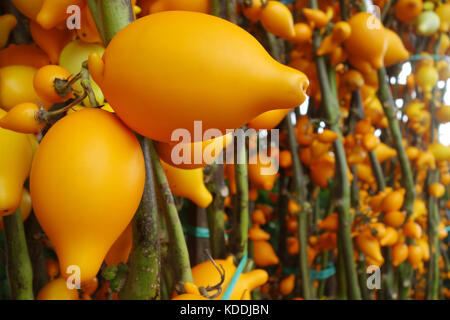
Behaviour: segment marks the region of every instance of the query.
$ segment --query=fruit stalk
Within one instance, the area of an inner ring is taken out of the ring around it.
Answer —
[[[239,230],[235,251],[236,258],[239,262],[247,251],[248,253],[248,241],[249,219],[249,198],[248,193],[249,189],[248,184],[247,155],[246,144],[242,141],[238,141],[236,149],[235,173],[237,202],[238,208],[238,228]]]
[[[145,184],[142,199],[132,222],[133,232],[133,248],[130,255],[128,263],[129,271],[124,286],[119,294],[119,299],[134,300],[155,300],[160,299],[160,272],[161,268],[160,263],[159,226],[158,208],[154,186],[154,178],[152,168],[152,163],[149,146],[151,142],[143,136],[137,135],[139,141],[144,155],[146,176]]]
[[[336,159],[336,176],[335,181],[337,181],[334,199],[339,218],[339,236],[342,241],[342,250],[349,289],[349,299],[361,299],[361,294],[358,282],[356,268],[353,257],[353,246],[351,236],[351,217],[349,212],[350,206],[350,188],[348,180],[347,162],[344,147],[342,141],[342,133],[340,129],[338,120],[339,110],[336,97],[332,92],[327,74],[327,70],[325,56],[315,56],[317,71],[322,97],[322,103],[330,129],[338,134],[339,137],[333,142],[333,146]],[[315,28],[313,36],[313,46],[316,52],[320,45],[321,40],[320,31]],[[313,9],[318,9],[317,0],[309,0],[309,6]]]
[[[209,230],[210,232],[210,244],[211,254],[214,259],[226,259],[225,234],[224,207],[224,198],[221,192],[226,186],[224,185],[223,168],[223,164],[214,163],[210,166],[212,171],[211,176],[211,181],[205,184],[208,189],[213,195],[213,201],[206,209]]]
[[[428,226],[428,239],[430,251],[430,259],[427,279],[426,298],[428,300],[438,300],[439,282],[439,258],[440,252],[439,248],[438,227],[440,220],[438,201],[439,200],[428,194],[428,220],[427,218]],[[430,106],[430,113],[432,116],[430,131],[430,142],[432,143],[436,141],[436,131],[437,120],[435,117],[435,111],[436,107],[435,102],[435,93],[436,87],[432,92],[432,97],[429,102]],[[429,186],[434,183],[439,181],[439,169],[430,170],[428,172],[426,185]]]
[[[22,217],[22,216],[19,208],[17,211],[10,215],[3,217],[6,247],[7,263],[7,272],[10,289],[11,299],[16,300],[33,300],[33,273],[30,259],[29,257]]]
[[[88,4],[98,29],[104,45],[106,47],[114,36],[123,28],[134,20],[133,8],[130,0],[96,0],[95,6],[93,0],[90,0]]]
[[[402,137],[400,127],[395,115],[395,107],[392,95],[388,83],[386,71],[384,67],[383,67],[378,70],[378,80],[379,86],[378,95],[379,99],[382,104],[385,115],[388,121],[391,134],[393,140],[394,148],[396,149],[402,174],[402,184],[406,191],[403,207],[406,210],[408,217],[413,213],[413,207],[415,196],[415,188],[411,168],[402,141]],[[411,280],[405,278],[406,274],[411,274],[407,269],[412,267],[407,262],[403,268],[404,272],[401,272],[401,282],[400,299],[407,299],[410,290]]]
[[[299,253],[300,274],[302,281],[302,290],[303,298],[307,300],[309,299],[313,299],[313,293],[311,285],[310,274],[308,263],[307,246],[307,229],[308,217],[312,208],[307,200],[307,179],[304,174],[299,157],[297,141],[295,137],[294,129],[291,120],[291,113],[288,113],[285,119],[285,125],[286,125],[289,147],[292,157],[295,201],[302,206],[302,212],[297,212],[298,220]]]
[[[172,266],[176,275],[175,283],[193,282],[193,280],[189,258],[188,250],[181,223],[171,190],[170,189],[167,178],[163,169],[156,150],[152,142],[149,141],[150,157],[152,162],[155,179],[162,197],[164,206],[163,210],[170,243],[169,253]]]

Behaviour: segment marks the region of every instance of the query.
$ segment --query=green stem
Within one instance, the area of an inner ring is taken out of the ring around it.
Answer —
[[[362,298],[365,300],[371,300],[371,296],[368,288],[366,283],[367,279],[366,270],[366,261],[365,256],[362,252],[358,254],[357,267],[358,277],[359,283],[361,290]]]
[[[238,141],[236,151],[235,175],[236,185],[236,191],[238,207],[239,208],[238,215],[239,220],[238,225],[239,231],[237,243],[235,248],[236,252],[236,257],[239,262],[245,253],[248,252],[248,241],[249,219],[249,202],[248,189],[249,191],[248,183],[247,160],[247,152],[245,144],[243,141]]]
[[[152,163],[156,182],[163,199],[164,210],[167,232],[168,230],[170,246],[169,249],[171,252],[171,263],[176,275],[175,283],[193,282],[193,280],[189,258],[188,250],[182,227],[172,193],[171,192],[165,173],[160,162],[159,157],[154,147],[152,142],[149,143],[150,155]]]
[[[100,19],[103,25],[104,35],[104,42],[105,48],[115,35],[128,24],[134,21],[134,15],[132,6],[130,0],[97,0],[97,4],[101,18]]]
[[[226,257],[225,234],[224,207],[224,195],[222,190],[226,190],[226,187],[224,183],[223,168],[223,164],[217,164],[215,163],[211,165],[213,171],[211,174],[211,180],[205,184],[206,186],[213,195],[213,202],[206,208],[206,212],[208,221],[208,226],[210,233],[210,244],[211,254],[214,259],[223,259]]]
[[[99,1],[102,1],[100,0],[86,0],[88,6],[95,23],[101,39],[103,44],[105,45],[109,42],[106,41],[104,29],[103,24],[100,13],[99,5]]]
[[[440,252],[439,248],[438,227],[440,219],[438,200],[430,195],[428,195],[428,237],[430,252],[429,268],[428,271],[427,280],[426,299],[431,300],[438,300],[439,278],[439,260]],[[427,186],[439,180],[439,170],[429,170],[427,179],[428,181]]]
[[[119,294],[120,299],[133,300],[152,300],[160,298],[160,255],[158,210],[156,196],[154,186],[154,180],[152,168],[152,161],[150,157],[149,145],[151,142],[145,137],[138,135],[145,161],[146,179],[142,199],[132,222],[133,232],[133,248],[130,255],[128,263],[129,271],[125,284]]]
[[[3,217],[4,229],[6,245],[7,265],[7,273],[9,282],[11,298],[14,300],[33,300],[33,273],[30,258],[28,252],[21,212],[19,208],[17,211],[10,215]]]
[[[306,186],[307,180],[304,174],[302,166],[299,157],[297,141],[295,137],[294,129],[291,120],[291,113],[288,113],[284,120],[287,131],[289,147],[292,157],[293,176],[294,184],[294,194],[296,202],[302,205],[302,212],[297,212],[298,220],[299,253],[299,261],[303,298],[307,300],[309,299],[313,299],[313,293],[311,285],[310,272],[308,264],[307,245],[307,229],[308,217],[311,210],[311,206],[307,201],[307,190]]]
[[[218,17],[220,16],[220,1],[218,0],[210,0],[211,14]]]

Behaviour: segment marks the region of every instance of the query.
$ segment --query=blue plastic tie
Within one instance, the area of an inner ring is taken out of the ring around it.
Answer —
[[[208,228],[200,227],[194,227],[190,225],[186,225],[185,227],[187,234],[199,238],[210,238],[210,233]]]
[[[335,265],[331,262],[329,262],[326,269],[318,270],[310,270],[310,276],[312,280],[323,280],[328,278],[332,276],[336,273]],[[300,273],[298,269],[289,267],[284,267],[283,269],[283,273],[288,274],[292,274],[299,275]]]
[[[248,255],[248,253],[246,252],[240,262],[228,286],[221,300],[229,300],[230,297],[237,283],[246,263]]]

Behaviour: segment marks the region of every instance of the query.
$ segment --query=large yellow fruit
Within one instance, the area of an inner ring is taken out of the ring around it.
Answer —
[[[135,131],[145,136],[159,141],[170,142],[172,133],[177,129],[187,129],[193,137],[195,120],[201,120],[203,130],[217,127],[224,135],[226,129],[234,129],[240,127],[263,112],[273,109],[283,109],[296,107],[304,101],[308,81],[305,75],[299,71],[281,64],[273,59],[264,49],[259,42],[243,29],[225,20],[206,14],[184,11],[164,11],[141,18],[122,29],[112,40],[106,49],[102,60],[98,54],[91,54],[89,58],[89,68],[94,80],[99,84],[106,98],[121,119]]]
[[[134,134],[112,113],[97,109],[87,108],[71,114],[58,121],[46,134],[39,147],[34,159],[30,176],[31,194],[37,219],[53,244],[59,259],[62,276],[66,276],[67,266],[75,265],[79,267],[81,272],[81,281],[89,280],[95,277],[107,252],[130,222],[139,204],[143,192],[145,176],[144,160],[140,146]]]

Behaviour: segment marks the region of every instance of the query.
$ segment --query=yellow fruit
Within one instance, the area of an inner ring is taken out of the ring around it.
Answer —
[[[95,277],[109,249],[129,224],[139,205],[143,191],[145,179],[145,166],[141,147],[134,134],[112,113],[94,108],[87,108],[66,116],[54,124],[42,140],[34,159],[30,177],[30,190],[36,217],[52,243],[58,256],[62,277],[68,277],[73,270],[66,274],[68,266],[75,265],[80,268],[80,278],[82,282]]]
[[[182,169],[170,165],[161,160],[161,164],[165,172],[171,191],[176,195],[188,198],[201,207],[206,208],[212,201],[212,196],[204,184],[203,179],[203,172],[202,168],[192,169]]]
[[[288,295],[294,290],[295,284],[295,276],[296,275],[292,274],[280,281],[280,293],[283,295]]]
[[[276,254],[273,248],[269,242],[265,240],[254,240],[256,241],[252,241],[254,252],[254,260],[256,265],[260,267],[267,267],[272,265],[276,265],[279,263],[279,259]]]
[[[0,49],[4,47],[7,43],[9,38],[10,32],[14,29],[17,24],[17,20],[15,16],[11,14],[0,15]]]
[[[445,187],[440,183],[434,183],[430,185],[428,189],[428,193],[432,196],[436,198],[441,198],[445,193]]]
[[[304,92],[308,84],[306,77],[303,73],[279,63],[268,54],[257,40],[244,30],[229,22],[213,16],[195,12],[181,11],[165,11],[143,17],[128,25],[117,34],[109,44],[102,59],[98,54],[91,54],[89,60],[89,69],[95,81],[99,83],[106,98],[121,119],[135,131],[150,138],[168,143],[175,129],[185,129],[194,137],[194,120],[202,119],[202,130],[214,128],[225,134],[226,129],[235,129],[247,123],[258,115],[268,110],[294,108],[301,104],[305,98]]]
[[[53,280],[48,283],[41,289],[36,298],[38,300],[79,300],[78,292],[76,288],[70,289],[68,287],[65,278],[58,278]]]
[[[22,196],[23,185],[30,171],[32,160],[32,146],[27,135],[9,130],[0,128],[0,152],[2,155],[0,158],[0,216],[12,214],[19,207]],[[0,108],[0,118],[7,113]]]

